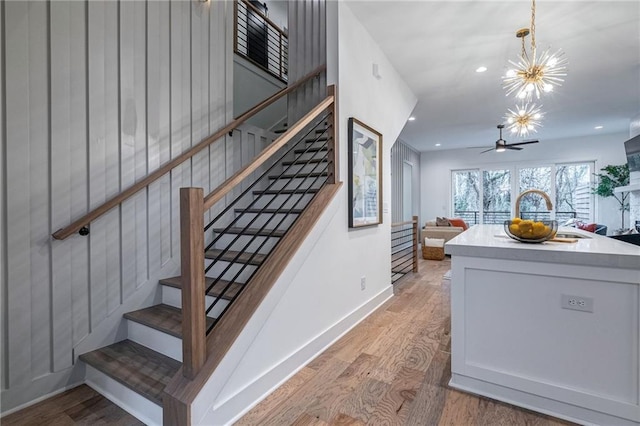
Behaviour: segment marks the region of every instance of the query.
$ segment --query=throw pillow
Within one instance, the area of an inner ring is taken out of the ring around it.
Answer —
[[[584,230],[590,232],[595,232],[597,224],[596,223],[586,224],[582,222],[577,222],[577,224],[576,224],[579,229]]]
[[[436,226],[451,226],[448,219],[443,217],[437,217],[436,220]]]
[[[437,226],[436,221],[435,219],[433,220],[426,221],[425,226]]]
[[[467,230],[468,228],[467,224],[466,223],[463,219],[457,218],[449,218],[448,220],[452,227],[460,227],[464,230]]]

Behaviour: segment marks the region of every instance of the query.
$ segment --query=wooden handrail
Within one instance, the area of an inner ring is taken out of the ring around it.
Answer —
[[[240,169],[208,195],[204,199],[204,210],[206,211],[227,194],[238,184],[264,163],[283,146],[292,139],[305,127],[310,123],[323,111],[333,104],[334,100],[334,96],[328,96],[295,124],[254,158],[252,162]]]
[[[321,65],[290,86],[276,93],[241,115],[212,135],[206,138],[190,149],[162,166],[161,167],[130,187],[70,224],[66,227],[59,230],[52,234],[53,238],[59,240],[63,240],[86,226],[91,222],[123,202],[161,177],[176,167],[236,128],[250,118],[265,108],[298,88],[311,79],[315,77],[326,69],[326,65]]]

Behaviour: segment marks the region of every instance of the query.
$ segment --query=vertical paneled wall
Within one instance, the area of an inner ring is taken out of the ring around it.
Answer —
[[[326,11],[325,0],[317,0],[297,1],[288,2],[289,29],[289,47],[288,82],[295,82],[308,73],[319,66],[326,63]],[[308,83],[303,88],[288,96],[288,117],[289,123],[293,123],[303,116],[327,96],[326,72],[319,77]]]
[[[411,190],[411,203],[412,215],[418,215],[420,203],[420,154],[412,148],[398,139],[391,149],[391,176],[392,222],[396,223],[406,220],[403,216],[403,207],[406,201],[404,198],[406,192],[404,187],[403,176],[403,170],[406,163],[410,164],[412,169]]]
[[[232,145],[231,137],[212,146],[91,224],[89,237],[73,236],[64,241],[51,240],[50,234],[107,200],[204,138],[230,120],[231,98],[230,2],[172,1],[3,1],[0,6],[2,117],[3,208],[2,213],[2,364],[2,411],[67,385],[74,361],[74,349],[104,328],[105,320],[121,315],[122,305],[143,290],[151,295],[161,270],[179,271],[179,187],[198,186],[208,192],[233,172],[233,159],[241,155],[241,147]]]

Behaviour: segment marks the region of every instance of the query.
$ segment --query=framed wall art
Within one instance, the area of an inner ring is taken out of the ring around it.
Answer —
[[[349,207],[349,228],[356,228],[377,225],[382,223],[382,134],[356,119],[351,117],[348,122],[348,185]]]

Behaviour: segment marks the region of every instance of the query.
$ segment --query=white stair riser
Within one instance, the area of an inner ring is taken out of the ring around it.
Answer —
[[[162,303],[179,308],[181,308],[181,299],[182,293],[180,289],[174,287],[168,286],[162,286]],[[227,300],[221,299],[216,305],[209,313],[208,316],[214,318],[220,315],[222,311],[228,304]],[[210,296],[205,296],[205,302],[207,307],[211,305],[214,301],[214,298]]]
[[[158,426],[162,425],[163,412],[162,408],[144,397],[103,373],[89,365],[86,365],[86,370],[85,383],[114,403],[146,424],[152,426]]]
[[[277,238],[266,238],[266,237],[243,235],[236,239],[237,235],[235,234],[223,234],[216,242],[214,248],[221,249],[229,247],[230,250],[237,251],[245,251],[253,253],[257,252],[265,254],[269,252],[277,242]]]
[[[128,339],[147,347],[155,351],[163,354],[178,361],[182,362],[182,340],[176,337],[132,320],[127,320],[128,334]]]

